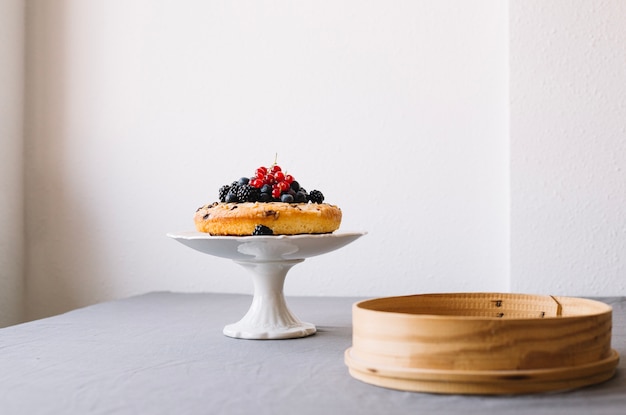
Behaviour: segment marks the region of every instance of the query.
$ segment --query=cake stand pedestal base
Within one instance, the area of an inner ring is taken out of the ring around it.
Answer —
[[[242,319],[236,323],[230,324],[224,327],[223,334],[229,337],[244,339],[284,339],[305,337],[316,333],[316,328],[313,324],[300,321],[288,308],[283,292],[284,282],[289,269],[294,265],[304,261],[304,259],[294,259],[290,260],[252,260],[248,261],[240,260],[234,261],[245,268],[252,274],[254,286],[254,293],[252,303],[248,311]]]

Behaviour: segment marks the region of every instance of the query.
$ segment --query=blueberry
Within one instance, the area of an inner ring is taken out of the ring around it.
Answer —
[[[272,186],[268,184],[264,184],[260,189],[261,193],[264,193],[271,194],[272,190]]]
[[[239,185],[245,185],[249,184],[250,179],[246,177],[241,177],[238,182]]]
[[[296,193],[299,189],[300,191],[300,185],[297,181],[293,180],[291,184],[291,189],[295,191]]]
[[[281,195],[281,202],[286,203],[293,203],[294,201],[294,196],[288,193],[286,193]]]
[[[303,192],[296,192],[294,199],[296,203],[306,203],[307,201],[307,195]]]
[[[268,193],[260,193],[258,200],[260,202],[270,202],[272,198],[272,196]]]
[[[238,198],[236,194],[231,191],[226,195],[225,202],[228,203],[236,203],[238,202]]]

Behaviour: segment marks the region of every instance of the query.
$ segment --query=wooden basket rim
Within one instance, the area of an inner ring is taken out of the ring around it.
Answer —
[[[404,301],[419,300],[420,298],[445,300],[450,298],[460,303],[459,299],[466,299],[465,303],[479,309],[484,305],[486,300],[492,303],[499,301],[518,302],[535,302],[537,306],[542,303],[556,308],[557,312],[554,316],[547,315],[541,316],[541,320],[554,319],[574,319],[606,314],[612,312],[612,307],[608,304],[593,299],[576,297],[529,294],[489,292],[458,292],[454,293],[431,293],[372,298],[359,301],[353,304],[353,311],[371,313],[382,316],[387,315],[396,318],[446,320],[476,320],[481,321],[502,320],[501,316],[485,316],[452,314],[418,313],[394,311],[376,307],[382,303],[388,304],[393,301]],[[583,308],[583,312],[572,315],[562,315],[562,303],[575,303]],[[513,316],[505,320],[527,321],[536,320],[539,317],[519,317]]]

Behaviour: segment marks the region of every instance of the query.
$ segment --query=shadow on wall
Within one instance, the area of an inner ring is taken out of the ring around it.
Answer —
[[[23,183],[22,176],[23,166],[22,150],[23,130],[23,64],[22,53],[23,49],[24,13],[21,2],[15,1],[2,1],[0,5],[0,75],[0,283],[0,328],[19,322],[22,318],[24,245],[23,234]]]
[[[76,174],[68,165],[68,133],[79,120],[74,113],[76,107],[72,101],[72,69],[68,63],[68,48],[70,43],[68,7],[65,1],[49,2],[30,2],[27,9],[26,66],[25,178],[26,188],[26,239],[27,243],[25,285],[26,296],[25,313],[29,320],[63,312],[78,305],[77,286],[66,279],[70,267],[79,266],[83,268],[85,280],[89,279],[88,269],[96,267],[98,262],[98,251],[90,248],[93,243],[87,204],[75,190]]]

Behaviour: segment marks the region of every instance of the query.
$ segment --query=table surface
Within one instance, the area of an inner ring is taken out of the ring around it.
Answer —
[[[616,376],[604,383],[572,391],[518,396],[475,396],[443,395],[398,391],[366,384],[351,377],[343,359],[344,351],[351,346],[351,306],[358,298],[320,297],[287,297],[288,306],[301,320],[316,324],[318,332],[310,337],[287,340],[243,340],[226,337],[222,333],[223,326],[239,320],[251,305],[251,295],[158,292],[91,306],[49,318],[0,329],[0,415],[67,414],[329,414],[401,414],[405,413],[470,414],[621,414],[626,413],[626,383],[624,358],[620,360]],[[613,306],[613,346],[622,356],[626,356],[626,297],[597,298]]]

